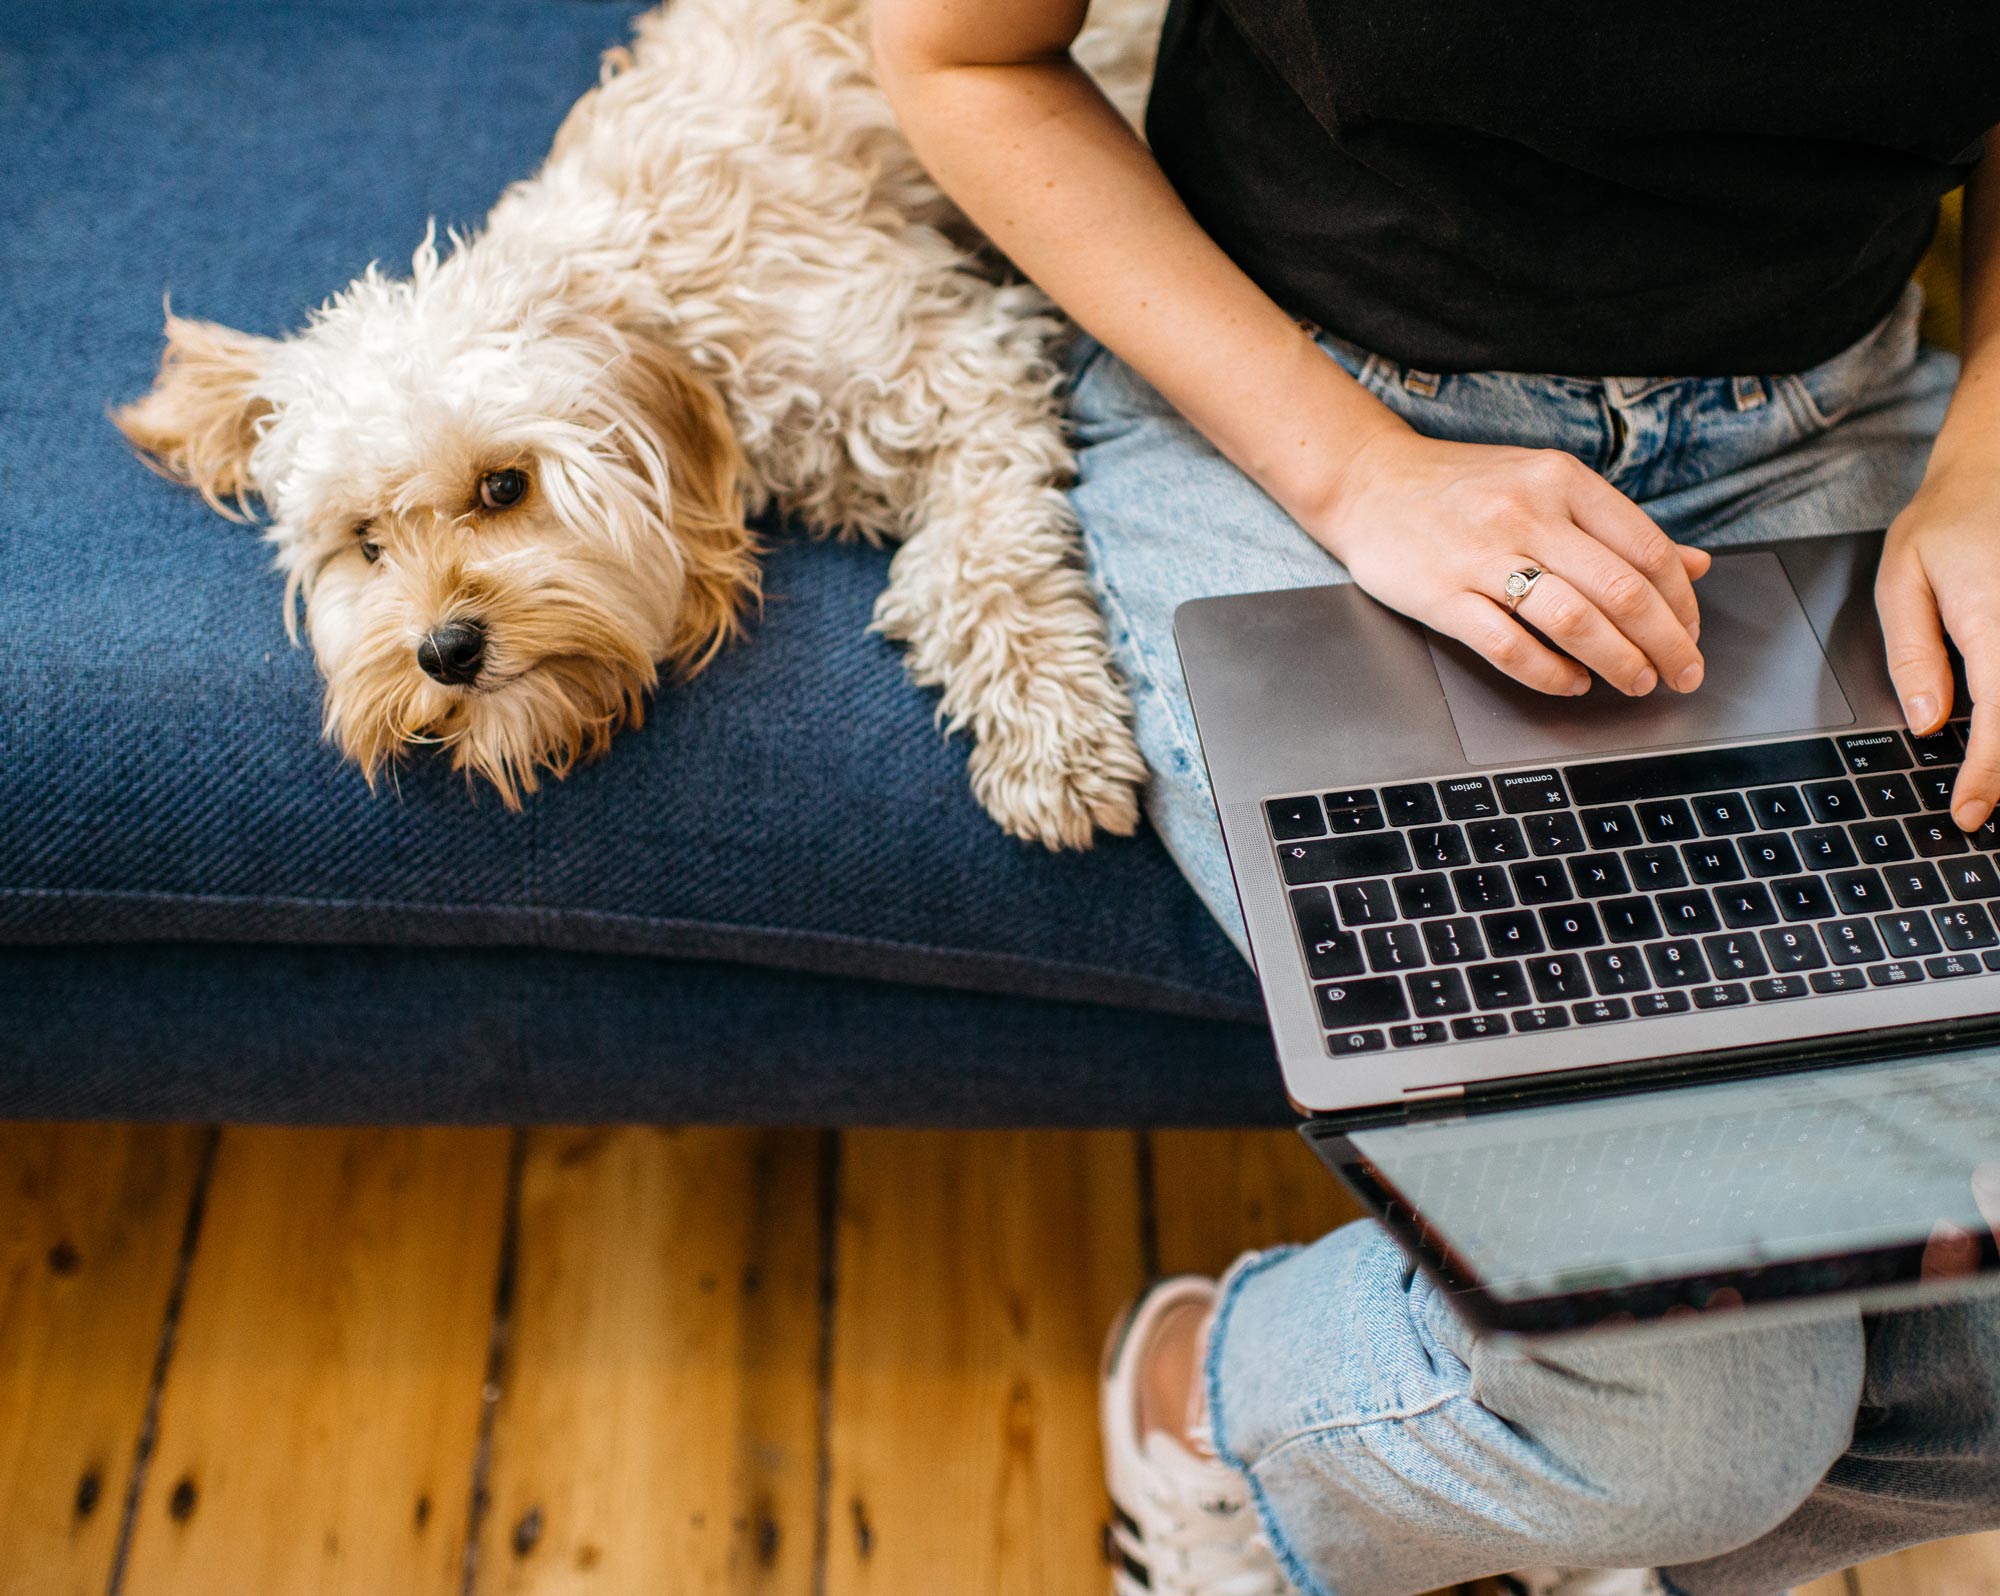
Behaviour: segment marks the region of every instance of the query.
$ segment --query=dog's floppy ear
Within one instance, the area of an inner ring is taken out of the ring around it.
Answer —
[[[242,501],[249,488],[248,465],[256,439],[255,422],[271,408],[255,389],[276,342],[212,323],[174,316],[169,309],[165,328],[167,343],[154,387],[143,397],[114,411],[111,419],[150,463],[164,474],[195,487],[215,511],[237,520],[245,517],[226,500]]]

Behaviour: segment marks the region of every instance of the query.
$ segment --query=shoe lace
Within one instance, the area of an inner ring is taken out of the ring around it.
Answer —
[[[1293,1589],[1280,1570],[1274,1553],[1258,1522],[1247,1490],[1216,1485],[1209,1489],[1190,1490],[1185,1482],[1156,1481],[1148,1491],[1158,1512],[1149,1527],[1148,1545],[1155,1596],[1293,1596]]]

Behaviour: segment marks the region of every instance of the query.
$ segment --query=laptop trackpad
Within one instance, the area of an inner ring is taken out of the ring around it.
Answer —
[[[1643,699],[1630,699],[1595,678],[1589,694],[1563,700],[1536,692],[1505,678],[1462,644],[1428,633],[1434,663],[1468,764],[1535,762],[1675,744],[1758,738],[1853,724],[1855,718],[1777,555],[1760,551],[1717,556],[1709,575],[1696,584],[1706,671],[1703,685],[1689,696],[1661,687]]]

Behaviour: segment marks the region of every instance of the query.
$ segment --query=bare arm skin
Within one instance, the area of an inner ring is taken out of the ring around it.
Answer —
[[[1646,693],[1661,681],[1684,691],[1699,685],[1698,610],[1690,580],[1708,569],[1708,555],[1673,543],[1637,506],[1568,454],[1439,442],[1421,437],[1359,386],[1215,246],[1184,208],[1152,156],[1066,53],[1084,17],[1084,0],[875,0],[874,29],[879,75],[911,141],[940,183],[996,243],[1079,323],[1132,366],[1380,600],[1474,648],[1509,675],[1551,694],[1584,692],[1590,669],[1628,693]],[[1549,649],[1497,601],[1507,571],[1531,563],[1545,570],[1521,612],[1564,652]]]
[[[1973,721],[1968,751],[1953,794],[1953,817],[1968,831],[1984,823],[2000,799],[2000,128],[1989,135],[1989,150],[1964,192],[1963,371],[1918,494],[1890,529],[1877,584],[1877,600],[1887,639],[1889,664],[1912,731],[1934,732],[1952,713],[1953,681],[1943,643],[1948,633],[1965,658]]]

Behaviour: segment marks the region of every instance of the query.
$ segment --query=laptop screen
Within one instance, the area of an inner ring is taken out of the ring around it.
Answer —
[[[1497,1302],[1554,1297],[1937,1242],[1941,1220],[1964,1258],[1976,1236],[1989,1263],[2000,1216],[2000,1045],[1758,1078],[1352,1132],[1352,1144],[1393,1198],[1401,1199]]]

